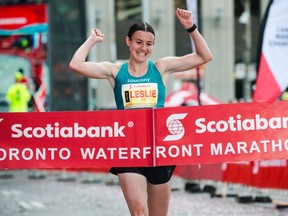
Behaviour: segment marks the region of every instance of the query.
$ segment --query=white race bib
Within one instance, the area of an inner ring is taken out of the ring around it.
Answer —
[[[158,84],[156,83],[144,83],[140,84],[128,84],[122,85],[122,95],[124,108],[126,109],[141,108],[156,107],[157,102],[158,98]]]

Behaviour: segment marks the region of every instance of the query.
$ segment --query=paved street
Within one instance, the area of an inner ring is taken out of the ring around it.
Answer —
[[[129,215],[129,213],[116,178],[109,174],[70,173],[57,171],[44,172],[30,171],[21,171],[8,172],[0,171],[0,216],[21,216],[25,215],[32,216],[113,216],[122,216]],[[275,204],[269,203],[254,203],[246,204],[238,203],[235,197],[228,197],[222,198],[212,197],[207,193],[189,193],[184,190],[185,181],[174,176],[172,185],[173,187],[169,216],[240,216],[250,216],[254,215],[265,216],[281,216],[288,215],[288,209],[276,209]]]

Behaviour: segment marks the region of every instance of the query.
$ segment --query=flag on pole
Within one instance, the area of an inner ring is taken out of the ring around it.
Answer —
[[[271,0],[266,12],[267,19],[263,18],[263,40],[260,40],[262,47],[261,51],[259,64],[258,69],[258,73],[256,81],[256,87],[253,96],[253,102],[274,102],[288,86],[288,0]]]

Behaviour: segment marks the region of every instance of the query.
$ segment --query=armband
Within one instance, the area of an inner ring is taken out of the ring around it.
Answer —
[[[192,33],[196,28],[197,30],[197,27],[194,23],[193,26],[188,29],[186,29],[188,33]]]

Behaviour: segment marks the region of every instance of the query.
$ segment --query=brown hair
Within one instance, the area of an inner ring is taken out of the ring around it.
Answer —
[[[127,36],[131,39],[133,35],[135,32],[140,30],[141,31],[149,32],[153,34],[155,37],[155,33],[154,30],[151,25],[150,25],[146,22],[139,22],[141,21],[134,23],[130,28],[128,32],[128,35]]]

